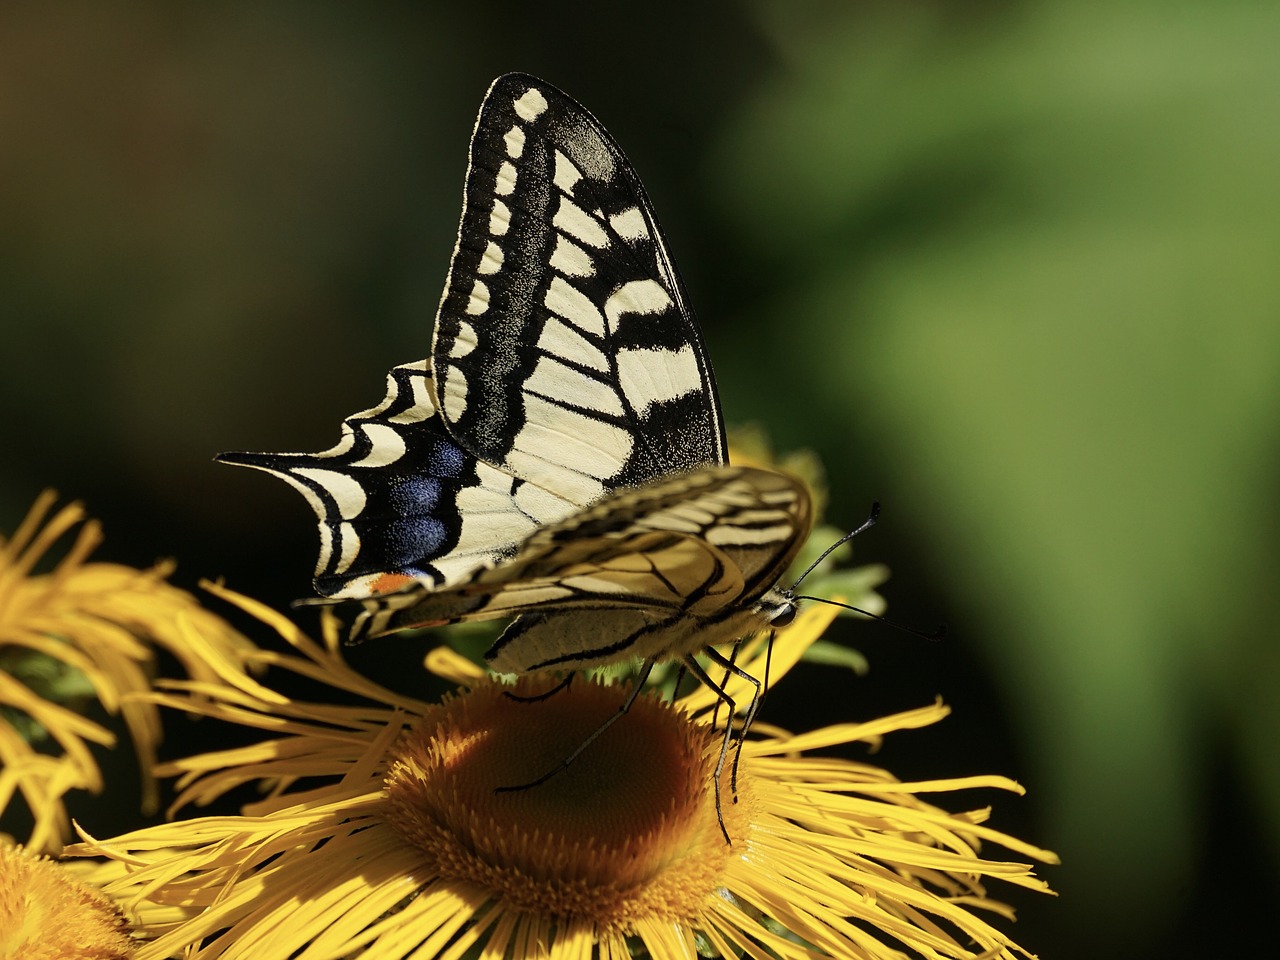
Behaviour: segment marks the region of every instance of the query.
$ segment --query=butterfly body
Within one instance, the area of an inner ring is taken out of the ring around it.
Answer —
[[[812,520],[809,496],[800,481],[774,471],[729,465],[714,380],[692,312],[644,189],[621,150],[595,118],[567,95],[532,77],[512,73],[494,81],[481,107],[472,139],[459,233],[426,360],[393,368],[383,402],[344,421],[341,442],[320,454],[224,454],[218,459],[271,472],[303,493],[318,517],[322,544],[314,582],[319,594],[353,611],[352,639],[418,626],[515,617],[486,657],[495,670],[512,673],[589,668],[627,657],[682,658],[782,621],[794,605],[776,584],[807,536]]]
[[[782,474],[754,468],[714,466],[617,493],[529,536],[512,556],[484,565],[459,584],[423,591],[410,587],[398,593],[367,598],[354,626],[360,634],[379,635],[408,627],[517,616],[485,657],[497,671],[515,673],[600,666],[626,656],[663,659],[678,657],[764,629],[788,606],[787,597],[774,585],[794,557],[795,530],[809,530],[810,500],[799,482]]]

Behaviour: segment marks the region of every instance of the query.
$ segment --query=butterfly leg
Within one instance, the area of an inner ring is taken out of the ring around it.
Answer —
[[[728,718],[720,752],[713,775],[714,789],[718,822],[727,844],[732,843],[723,819],[721,785],[721,780],[733,734],[733,717],[736,712],[736,703],[728,693],[726,687],[718,684],[710,677],[693,655],[684,657],[684,663],[691,674],[716,694],[717,698],[725,704],[728,710]],[[759,698],[759,682],[709,647],[704,651],[718,665],[727,667],[728,673],[742,677],[755,685],[756,689],[748,715],[749,719],[754,717],[754,710]],[[732,787],[735,803],[737,802],[735,777]]]
[[[675,703],[679,696],[680,687],[686,674],[686,668],[682,661],[676,675],[671,691],[669,702]]]
[[[742,721],[731,776],[731,786],[734,802],[737,803],[737,777],[743,744],[758,711],[762,696],[762,685],[759,680],[736,665],[733,658],[727,658],[709,646],[704,652],[712,662],[726,670],[726,685],[731,674],[753,685],[753,693]],[[704,672],[702,678],[719,696],[728,707],[729,715],[726,725],[726,736],[717,768],[717,783],[724,764],[733,728],[733,718],[736,711],[736,704],[723,687],[711,683]],[[735,658],[739,647],[735,646],[732,654]]]
[[[733,644],[730,653],[729,658],[730,664],[735,663],[744,641],[740,640]],[[711,724],[713,728],[718,724],[718,711],[722,701],[718,699],[713,708],[711,720]],[[726,669],[724,676],[721,682],[722,686],[727,684],[731,675],[730,671]],[[736,775],[733,780],[736,784]]]
[[[542,693],[525,696],[513,693],[509,691],[504,691],[504,696],[516,702],[527,703],[539,702],[547,699],[569,686],[574,676],[573,672],[569,673],[557,684]]]
[[[777,634],[777,630],[770,630],[766,647],[766,656],[763,683],[756,682],[754,677],[749,677],[756,685],[756,690],[748,716],[744,722],[731,774],[731,783],[736,794],[741,755],[742,743],[758,712],[764,698],[768,694],[771,673],[772,651]],[[736,646],[734,652],[735,656],[737,652]]]
[[[754,687],[752,698],[740,730],[731,773],[731,786],[734,796],[734,801],[737,802],[737,792],[738,776],[743,745],[750,729],[758,713],[764,694],[767,690],[768,676],[768,663],[767,661],[764,685],[758,679],[744,671],[734,668],[736,674],[752,683]]]
[[[566,757],[556,766],[535,780],[522,784],[495,788],[495,793],[512,792],[532,788],[542,784],[558,773],[564,770],[599,737],[628,712],[643,688],[654,666],[654,661],[646,660],[627,698],[620,708],[600,725]]]

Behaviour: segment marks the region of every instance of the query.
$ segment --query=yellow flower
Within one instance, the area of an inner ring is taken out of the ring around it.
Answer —
[[[380,689],[345,665],[332,621],[317,645],[284,618],[244,598],[214,590],[275,627],[297,654],[258,653],[251,659],[323,682],[373,702],[369,707],[295,702],[233,669],[221,669],[222,685],[172,682],[156,701],[268,731],[260,744],[186,759],[162,769],[179,777],[179,804],[206,803],[250,781],[269,786],[269,795],[233,816],[190,819],[77,845],[72,853],[108,857],[116,875],[103,889],[131,910],[145,944],[138,960],[183,955],[193,958],[464,958],[629,958],[638,951],[660,960],[702,956],[889,958],[908,950],[927,957],[1010,957],[1020,950],[977,911],[1009,912],[984,891],[988,879],[1044,890],[1027,863],[981,858],[979,844],[996,843],[1027,859],[1055,862],[1055,856],[985,827],[986,810],[951,814],[920,799],[922,794],[976,787],[1021,788],[999,777],[908,784],[871,765],[804,754],[935,722],[947,712],[938,705],[865,724],[851,724],[794,736],[774,730],[743,745],[736,799],[725,773],[724,840],[709,780],[722,739],[707,721],[690,717],[691,697],[672,706],[647,695],[569,766],[535,787],[505,791],[549,772],[623,701],[626,687],[578,681],[543,701],[516,701],[472,664],[447,650],[432,651],[427,665],[463,685],[440,705],[423,703]],[[784,670],[830,621],[830,611],[811,608],[779,637],[774,663]],[[548,685],[526,677],[515,689],[526,696]],[[187,640],[198,654],[206,642],[192,629]]]
[[[109,714],[121,717],[132,739],[144,777],[144,802],[154,809],[157,791],[150,772],[161,733],[156,705],[127,696],[149,690],[156,645],[170,651],[194,677],[214,677],[209,658],[228,655],[248,642],[185,592],[163,581],[173,565],[167,563],[146,572],[115,564],[84,562],[103,538],[97,522],[84,522],[67,553],[47,575],[33,575],[33,570],[56,541],[86,519],[82,506],[71,504],[48,516],[56,495],[48,491],[41,495],[10,540],[0,540],[0,812],[20,793],[35,822],[27,846],[37,850],[56,850],[70,833],[63,798],[71,790],[103,791],[103,778],[89,745],[115,746],[115,735],[84,716],[83,705],[96,699]],[[189,622],[209,638],[211,657],[194,658],[182,643],[181,623]]]
[[[0,843],[0,960],[125,960],[133,955],[135,943],[130,936],[127,922],[118,908],[100,892],[74,878],[66,866],[35,855],[21,847]]]

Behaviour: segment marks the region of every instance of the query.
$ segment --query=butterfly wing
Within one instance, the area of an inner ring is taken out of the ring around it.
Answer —
[[[752,615],[754,603],[772,588],[807,536],[812,520],[810,499],[803,485],[789,476],[756,468],[712,466],[633,489],[619,491],[559,523],[541,528],[528,538],[513,557],[475,571],[467,583],[427,592],[412,590],[360,601],[355,632],[374,635],[404,628],[521,614],[486,656],[498,671],[522,673],[553,667],[572,669],[630,656],[653,657],[689,652],[764,625]]]
[[[302,491],[318,517],[321,545],[314,586],[323,597],[375,597],[412,585],[420,592],[463,581],[471,572],[511,555],[527,536],[617,489],[725,458],[723,433],[711,369],[675,269],[640,181],[611,137],[587,111],[562,92],[529,76],[511,74],[495,80],[482,105],[473,135],[458,239],[435,326],[431,359],[393,369],[383,403],[346,419],[340,444],[320,454],[221,454],[219,461],[264,469]]]
[[[684,291],[641,182],[615,141],[586,109],[548,83],[512,73],[494,81],[481,107],[472,141],[458,241],[436,323],[432,360],[443,418],[452,436],[478,459],[498,466],[534,486],[586,505],[617,489],[727,459],[712,371]]]
[[[517,617],[484,657],[497,672],[524,673],[548,669],[572,670],[600,666],[627,656],[648,659],[674,658],[747,635],[768,626],[768,615],[758,601],[770,594],[774,605],[782,596],[775,585],[800,550],[812,526],[812,504],[805,485],[788,476],[759,468],[709,467],[636,490],[622,492],[601,503],[598,509],[534,535],[532,541],[575,542],[584,535],[608,539],[665,535],[671,539],[659,550],[641,550],[619,565],[618,576],[598,576],[576,587],[582,595],[622,585],[631,605],[616,601],[594,609],[588,596]],[[549,548],[543,563],[554,558],[555,551]]]
[[[511,477],[476,460],[452,439],[439,417],[427,362],[396,366],[388,376],[386,398],[376,406],[345,419],[339,444],[322,453],[222,453],[218,461],[260,469],[284,480],[301,492],[318,517],[321,547],[315,574],[315,589],[324,597],[361,597],[400,589],[409,583],[437,584],[458,579],[511,549],[537,527],[536,521],[516,508],[510,495]]]

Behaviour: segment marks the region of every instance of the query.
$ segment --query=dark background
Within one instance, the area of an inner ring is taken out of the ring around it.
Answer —
[[[874,498],[885,503],[881,524],[857,543],[858,558],[890,564],[889,611],[911,625],[950,624],[945,644],[847,622],[832,632],[870,658],[867,678],[806,666],[770,695],[766,719],[798,728],[918,706],[941,694],[956,712],[939,728],[892,737],[876,759],[906,778],[997,772],[1019,778],[1030,795],[947,799],[949,807],[995,802],[994,824],[1061,853],[1065,866],[1044,871],[1062,897],[1017,895],[1019,941],[1044,957],[1222,957],[1247,950],[1279,900],[1280,770],[1277,765],[1277,425],[1280,421],[1280,57],[1280,10],[1261,3],[771,3],[536,4],[140,3],[6,3],[0,13],[0,529],[11,530],[41,487],[84,500],[108,531],[97,558],[139,565],[174,555],[182,586],[208,575],[278,606],[308,593],[315,535],[308,510],[284,485],[210,462],[220,449],[319,450],[335,442],[340,418],[381,399],[386,368],[424,355],[456,228],[468,133],[487,83],[509,69],[542,75],[589,106],[623,145],[648,186],[699,312],[729,421],[765,423],[778,448],[813,447],[830,472],[833,523],[854,525]],[[365,649],[358,659],[415,662],[420,651]]]

